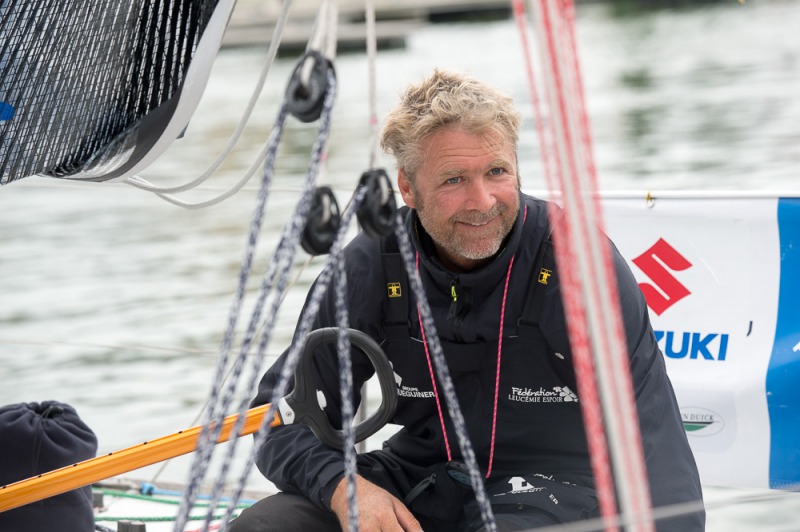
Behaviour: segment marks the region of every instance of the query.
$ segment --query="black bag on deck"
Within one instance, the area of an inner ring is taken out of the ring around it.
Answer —
[[[53,400],[40,403],[22,403],[0,407],[0,486],[2,486],[94,457],[97,450],[97,439],[92,430],[81,420],[73,407]],[[89,532],[95,529],[92,505],[91,486],[81,488],[0,513],[0,532]]]

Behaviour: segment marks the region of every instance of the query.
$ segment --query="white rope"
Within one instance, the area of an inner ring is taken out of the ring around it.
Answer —
[[[169,187],[156,186],[141,176],[133,176],[127,179],[125,183],[140,189],[153,192],[173,204],[186,208],[201,208],[214,205],[228,198],[238,191],[255,172],[263,160],[264,152],[260,155],[256,164],[246,173],[245,177],[228,191],[215,198],[199,203],[192,203],[184,202],[168,195],[194,189],[204,182],[217,171],[230,154],[240,139],[256,105],[257,101],[263,90],[269,71],[274,63],[283,35],[285,26],[292,0],[284,0],[281,11],[277,19],[264,65],[246,108],[235,130],[231,136],[226,146],[213,163],[204,172],[194,179],[182,185]]]
[[[367,42],[367,57],[369,112],[369,153],[368,168],[372,169],[376,167],[378,158],[378,128],[377,105],[376,61],[377,55],[377,42],[375,12],[374,4],[373,0],[366,0],[365,5],[365,18]]]

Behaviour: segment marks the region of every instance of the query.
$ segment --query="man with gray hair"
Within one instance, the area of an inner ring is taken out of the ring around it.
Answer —
[[[597,517],[597,502],[552,245],[547,202],[522,194],[516,165],[520,118],[510,98],[466,75],[436,70],[428,79],[409,87],[385,122],[380,145],[397,160],[397,183],[406,206],[401,211],[415,253],[417,266],[499,530],[521,530]],[[480,513],[465,473],[453,423],[440,401],[440,384],[433,374],[427,336],[400,260],[394,235],[378,240],[361,233],[345,248],[350,325],[377,340],[391,361],[397,384],[398,408],[391,422],[403,427],[378,450],[358,455],[356,488],[360,530],[425,531],[482,530]],[[612,246],[643,445],[654,507],[695,501],[700,511],[657,522],[658,531],[701,531],[705,518],[697,469],[682,426],[679,411],[649,320],[645,300],[623,258]],[[253,505],[231,524],[234,532],[338,530],[349,522],[342,452],[322,444],[304,424],[275,428],[259,453],[257,467],[282,491]],[[334,424],[340,424],[337,351],[330,345],[316,352],[321,390],[329,400],[326,411]],[[263,377],[254,405],[269,402],[287,353]],[[315,319],[315,328],[335,326],[334,290],[329,290]],[[354,354],[354,401],[360,401],[359,387],[373,374],[365,357]],[[400,287],[386,294],[388,282]]]

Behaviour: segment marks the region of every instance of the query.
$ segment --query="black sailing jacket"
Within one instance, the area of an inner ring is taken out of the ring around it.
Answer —
[[[446,270],[436,260],[432,244],[412,209],[403,212],[412,242],[419,255],[419,270],[479,465],[485,470],[489,459],[494,398],[498,395],[495,451],[491,477],[536,473],[591,487],[592,474],[555,265],[548,240],[550,233],[546,202],[522,194],[520,214],[504,248],[492,262],[475,271],[459,275]],[[400,404],[392,422],[404,427],[386,442],[382,451],[421,467],[447,461],[446,444],[437,411],[414,299],[404,275],[396,275],[386,265],[393,247],[360,233],[345,249],[350,326],[365,332],[380,343],[393,365]],[[627,265],[612,244],[644,452],[654,507],[702,499],[697,469],[682,426],[676,399],[650,324],[645,301]],[[335,486],[344,474],[342,453],[321,443],[305,425],[293,425],[274,429],[256,460],[259,468],[280,490],[303,494],[318,505],[327,507]],[[335,426],[340,426],[339,389],[335,345],[329,344],[317,361],[329,416]],[[270,402],[286,352],[263,377],[254,405]],[[334,291],[329,289],[316,318],[314,328],[335,326]],[[372,375],[372,368],[363,356],[354,355],[355,401],[360,401],[359,386]],[[700,512],[658,529],[688,531],[703,530],[704,514]],[[514,259],[505,302],[499,387],[496,383],[500,319],[505,283],[512,255]],[[460,458],[459,445],[438,384],[452,459]]]

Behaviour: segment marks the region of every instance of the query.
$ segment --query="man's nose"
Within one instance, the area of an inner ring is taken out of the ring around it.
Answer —
[[[474,179],[470,181],[468,189],[468,208],[485,212],[492,208],[496,202],[494,191],[490,184],[483,179]]]

